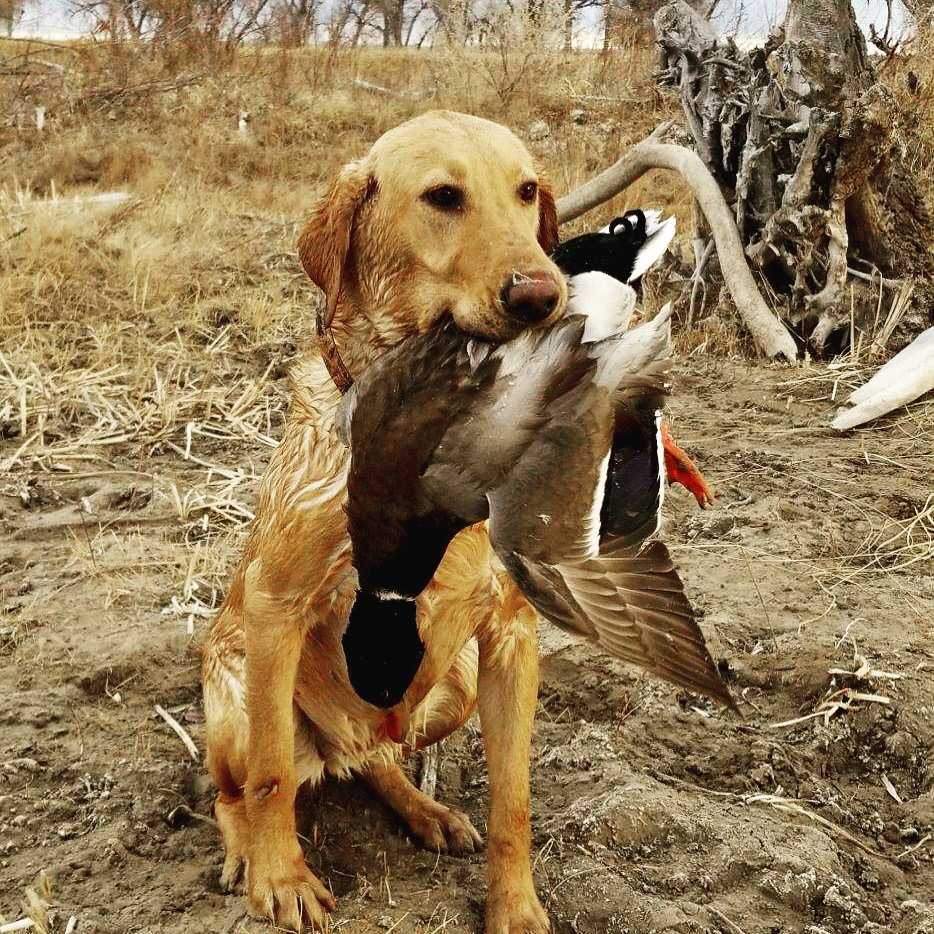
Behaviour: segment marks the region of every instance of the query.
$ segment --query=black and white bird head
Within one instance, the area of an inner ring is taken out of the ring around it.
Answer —
[[[658,210],[632,210],[613,220],[608,226],[597,232],[584,234],[563,242],[550,255],[569,279],[570,293],[567,314],[584,314],[588,320],[585,340],[598,340],[629,328],[637,297],[633,285],[663,256],[674,236],[676,224],[674,217],[662,218]]]

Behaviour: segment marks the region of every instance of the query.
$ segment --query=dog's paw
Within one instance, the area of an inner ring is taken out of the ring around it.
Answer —
[[[241,855],[228,850],[225,857],[220,877],[220,887],[223,892],[239,893],[243,891],[246,868],[245,860]]]
[[[213,808],[224,842],[225,856],[220,878],[221,891],[239,893],[243,891],[246,872],[248,845],[250,834],[242,796],[227,798],[219,794]]]
[[[425,848],[456,856],[463,856],[478,852],[483,849],[483,839],[464,813],[450,809],[433,801],[434,806],[417,815],[413,815],[409,823],[411,833]]]
[[[327,915],[337,906],[333,896],[324,885],[305,865],[301,858],[297,863],[292,861],[290,865],[279,867],[270,873],[260,873],[251,868],[249,887],[250,915],[255,918],[272,921],[277,928],[300,932],[307,926],[313,930],[322,931],[327,927]]]
[[[535,892],[521,894],[514,892],[491,892],[487,904],[485,934],[548,934],[551,930],[550,921]]]

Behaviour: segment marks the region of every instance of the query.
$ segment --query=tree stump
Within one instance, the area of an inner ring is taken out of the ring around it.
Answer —
[[[676,0],[659,9],[654,20],[662,59],[661,81],[676,86],[697,152],[716,179],[733,211],[746,255],[765,281],[780,314],[798,337],[817,352],[844,347],[855,326],[870,333],[879,322],[881,284],[917,280],[913,310],[901,323],[905,339],[931,323],[934,298],[925,280],[934,272],[932,219],[893,134],[896,118],[894,99],[875,79],[864,41],[848,0],[790,0],[783,29],[760,48],[744,54],[682,0]],[[698,258],[707,255],[702,226],[694,249]],[[720,289],[707,285],[706,294],[716,296]]]

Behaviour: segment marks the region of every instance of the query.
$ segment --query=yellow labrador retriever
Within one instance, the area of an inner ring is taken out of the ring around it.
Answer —
[[[550,925],[533,887],[530,864],[529,753],[538,679],[536,616],[494,558],[483,527],[468,528],[455,539],[417,607],[425,657],[403,700],[389,712],[361,701],[350,685],[340,641],[357,587],[344,511],[349,453],[336,434],[334,415],[342,387],[388,346],[449,316],[466,332],[498,341],[563,315],[567,299],[566,282],[547,254],[558,241],[553,195],[527,150],[509,130],[481,118],[436,110],[385,133],[363,159],[345,166],[313,213],[298,243],[304,269],[327,296],[320,324],[322,353],[301,361],[293,370],[294,396],[285,435],[264,477],[256,519],[228,595],[204,646],[203,679],[209,768],[218,787],[216,814],[226,849],[221,883],[229,889],[244,885],[252,914],[290,929],[324,926],[335,899],[306,865],[296,834],[294,803],[299,784],[359,773],[426,847],[460,855],[480,848],[480,837],[467,818],[417,791],[396,763],[404,751],[436,742],[461,725],[478,705],[489,773],[487,933],[544,932]]]

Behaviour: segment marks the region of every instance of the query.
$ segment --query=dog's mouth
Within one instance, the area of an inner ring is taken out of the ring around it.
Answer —
[[[504,317],[500,321],[478,322],[473,319],[466,323],[461,323],[452,315],[452,319],[460,332],[466,337],[494,345],[508,342],[518,336],[524,328]]]
[[[491,302],[482,306],[459,309],[454,306],[448,306],[439,318],[437,323],[442,324],[447,321],[453,321],[458,330],[468,337],[494,344],[505,343],[515,338],[530,327],[548,326],[558,315],[552,315],[545,319],[534,323],[521,320],[512,315],[498,296]]]

